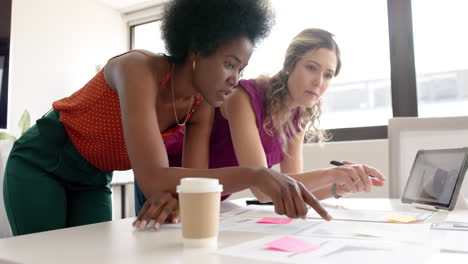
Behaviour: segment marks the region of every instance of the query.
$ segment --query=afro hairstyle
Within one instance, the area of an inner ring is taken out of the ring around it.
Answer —
[[[172,0],[166,4],[162,20],[161,33],[164,41],[171,61],[175,63],[183,63],[190,51],[205,56],[212,54],[217,48],[227,42],[240,37],[246,37],[251,41],[254,46],[260,40],[267,36],[274,22],[274,16],[268,0]]]

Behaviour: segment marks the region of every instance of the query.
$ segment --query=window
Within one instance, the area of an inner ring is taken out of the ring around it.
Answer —
[[[392,118],[389,49],[386,0],[367,0],[345,1],[340,0],[320,1],[314,0],[308,1],[294,0],[288,1],[270,0],[276,13],[276,23],[269,37],[260,43],[255,50],[242,78],[255,78],[262,74],[272,75],[281,69],[286,50],[293,37],[306,28],[323,28],[334,34],[341,50],[343,65],[340,75],[332,81],[332,85],[324,96],[324,111],[321,118],[321,127],[329,129],[340,128],[379,126],[386,125],[388,118]],[[164,45],[160,37],[160,21],[155,21],[144,24],[132,26],[132,49],[145,49],[155,52],[165,52]],[[379,138],[385,138],[386,134],[379,133]],[[362,137],[368,137],[367,133]],[[360,6],[367,8],[356,8]]]
[[[323,28],[334,34],[341,49],[343,66],[341,73],[333,82],[324,96],[324,110],[321,120],[321,126],[331,130],[334,135],[333,141],[387,138],[387,124],[389,117],[418,116],[422,117],[468,115],[468,60],[468,35],[464,33],[464,25],[468,24],[468,17],[464,14],[468,7],[466,0],[356,0],[352,1],[332,0],[325,1],[311,0],[307,1],[295,0],[271,0],[277,15],[276,24],[269,37],[258,45],[242,78],[254,78],[261,74],[274,74],[281,68],[287,46],[295,35],[305,28]],[[158,21],[132,27],[132,48],[142,48],[157,52],[165,51],[159,35],[159,23]]]
[[[253,54],[244,74],[244,78],[254,78],[261,74],[273,75],[281,69],[287,47],[294,36],[306,28],[321,28],[329,31],[335,35],[337,43],[340,46],[343,66],[340,75],[332,81],[331,85],[323,97],[324,103],[323,113],[321,119],[321,127],[329,129],[334,128],[362,127],[386,125],[388,118],[392,118],[390,76],[390,65],[386,0],[359,0],[351,1],[333,0],[323,1],[311,0],[307,1],[295,0],[286,1],[282,0],[271,0],[276,13],[276,23],[269,37],[259,44]]]
[[[468,9],[468,2],[464,0],[414,0],[412,4],[413,18],[413,25],[417,87],[418,112],[420,117],[462,116],[468,114],[468,35],[464,33],[468,20],[466,13]]]
[[[164,43],[161,39],[161,30],[160,32],[161,21],[155,21],[144,24],[138,25],[133,27],[132,49],[143,49],[151,51],[155,53],[165,53],[165,48]]]

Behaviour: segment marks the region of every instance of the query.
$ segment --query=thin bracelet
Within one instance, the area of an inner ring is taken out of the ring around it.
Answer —
[[[334,198],[337,199],[341,198],[343,196],[338,195],[336,191],[336,183],[333,183],[331,187],[331,193],[332,193]]]

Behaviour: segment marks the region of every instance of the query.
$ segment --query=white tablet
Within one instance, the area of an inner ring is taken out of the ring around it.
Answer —
[[[452,149],[418,150],[414,162],[401,199],[403,203],[414,203],[427,205],[440,209],[452,210],[455,206],[463,180],[465,174],[468,166],[468,148],[456,148]]]

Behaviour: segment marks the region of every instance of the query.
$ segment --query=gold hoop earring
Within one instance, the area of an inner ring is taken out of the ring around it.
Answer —
[[[195,72],[196,64],[195,60],[194,59],[192,64],[193,70],[193,72]]]

